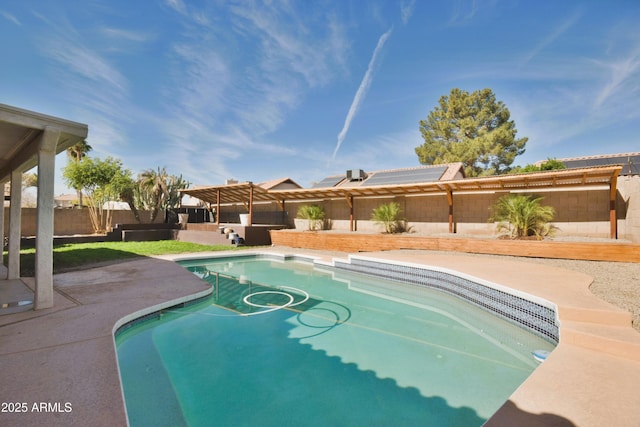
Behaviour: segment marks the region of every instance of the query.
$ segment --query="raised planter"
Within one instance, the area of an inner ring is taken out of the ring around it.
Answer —
[[[409,234],[382,234],[323,232],[314,233],[289,230],[270,230],[271,240],[274,245],[320,250],[326,250],[346,252],[359,252],[407,249],[435,250],[531,257],[624,262],[640,262],[640,245],[632,244],[597,242],[526,241],[474,238],[456,238],[417,236]]]

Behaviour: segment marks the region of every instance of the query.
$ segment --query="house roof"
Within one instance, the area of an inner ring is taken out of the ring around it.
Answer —
[[[561,162],[568,168],[579,168],[610,165],[622,165],[621,175],[640,175],[640,152],[633,152],[631,153],[610,154],[591,156],[575,157],[571,158],[555,159]]]
[[[349,170],[342,174],[328,176],[312,186],[312,188],[343,187],[352,187],[382,185],[404,184],[408,184],[432,182],[440,180],[451,180],[464,177],[463,163],[457,162],[456,163],[433,165],[428,165],[406,168],[392,169],[369,172],[366,172],[360,169]]]
[[[267,190],[270,190],[282,185],[290,185],[299,188],[303,188],[291,178],[285,177],[281,178],[267,181],[257,184],[257,185]]]

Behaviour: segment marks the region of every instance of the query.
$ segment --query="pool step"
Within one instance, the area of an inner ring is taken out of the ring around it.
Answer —
[[[630,312],[619,309],[612,306],[611,309],[600,309],[566,306],[559,307],[559,317],[564,321],[568,321],[584,323],[595,323],[603,325],[625,327],[630,327],[632,323],[632,315]]]
[[[560,338],[561,343],[566,343],[624,358],[640,362],[640,333],[631,328],[629,323],[625,326],[619,326],[603,325],[586,322],[562,321],[561,327]]]

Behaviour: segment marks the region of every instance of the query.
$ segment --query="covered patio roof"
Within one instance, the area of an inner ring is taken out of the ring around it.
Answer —
[[[6,105],[0,103],[0,183],[11,181],[10,192],[10,206],[7,281],[0,284],[3,289],[9,285],[20,281],[21,202],[22,184],[22,174],[36,166],[38,176],[36,226],[35,290],[33,306],[36,309],[53,307],[53,219],[55,167],[55,156],[69,147],[86,138],[88,133],[88,125]],[[0,224],[4,224],[4,209],[0,209]],[[4,241],[4,228],[0,226],[0,241]]]
[[[14,107],[0,103],[0,182],[6,182],[10,180],[11,172],[15,170],[22,172],[27,171],[37,165],[38,161],[37,157],[40,143],[40,137],[46,129],[55,129],[59,134],[55,146],[55,155],[86,138],[88,131],[87,125]]]

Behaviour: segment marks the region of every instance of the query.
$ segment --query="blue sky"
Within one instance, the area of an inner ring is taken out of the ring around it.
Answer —
[[[0,102],[88,124],[92,156],[118,158],[135,174],[145,169],[165,166],[170,174],[181,174],[193,184],[221,184],[228,178],[257,182],[289,176],[303,186],[348,169],[378,170],[419,165],[414,149],[423,142],[417,125],[453,87],[471,91],[488,87],[508,106],[520,137],[528,137],[527,150],[515,163],[522,165],[551,157],[563,157],[640,151],[640,30],[640,1],[623,1],[374,1],[353,0],[283,1],[152,0],[146,1],[97,0],[44,2],[27,0],[0,3]],[[68,191],[58,176],[55,194]],[[57,157],[57,170],[66,164],[66,155]]]

